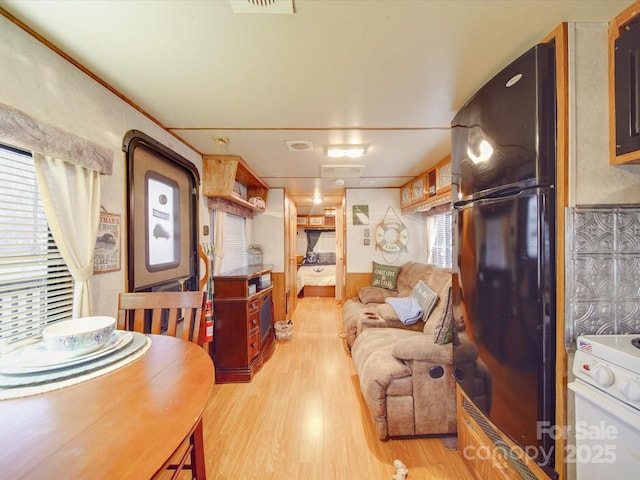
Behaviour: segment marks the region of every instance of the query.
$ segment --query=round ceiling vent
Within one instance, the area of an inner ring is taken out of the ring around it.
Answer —
[[[286,141],[286,143],[288,150],[294,152],[311,151],[313,150],[313,146],[311,141]]]
[[[294,12],[293,0],[229,0],[231,4],[234,13],[284,14],[293,14]]]

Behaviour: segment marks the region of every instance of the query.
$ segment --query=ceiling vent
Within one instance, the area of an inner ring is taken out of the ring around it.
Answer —
[[[285,141],[286,144],[289,151],[294,152],[313,151],[313,145],[311,141]]]
[[[371,187],[375,186],[376,182],[375,180],[362,180],[359,182],[359,186],[364,187]]]
[[[349,178],[360,177],[364,171],[365,165],[321,165],[321,178]]]
[[[293,0],[229,0],[234,13],[246,13],[269,14],[293,14],[294,12]]]

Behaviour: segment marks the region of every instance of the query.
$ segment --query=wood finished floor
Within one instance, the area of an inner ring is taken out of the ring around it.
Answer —
[[[472,479],[457,451],[447,451],[438,438],[405,439],[382,442],[377,437],[360,391],[357,376],[350,357],[345,351],[339,334],[341,330],[341,307],[332,298],[302,298],[293,314],[294,328],[293,340],[277,343],[274,355],[250,383],[215,385],[203,417],[208,479],[274,479],[300,479],[309,480],[342,479],[354,480],[391,479],[395,472],[392,461],[397,458],[403,461],[409,469],[408,480],[425,479]]]

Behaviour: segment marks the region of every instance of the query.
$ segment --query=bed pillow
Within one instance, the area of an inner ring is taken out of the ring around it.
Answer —
[[[371,286],[379,287],[394,291],[397,289],[397,280],[400,269],[400,266],[395,266],[380,264],[376,262],[372,262],[373,266]]]
[[[427,321],[433,309],[438,302],[439,298],[438,294],[435,292],[420,279],[410,294],[410,298],[412,298],[419,304],[422,309],[422,317],[423,323]]]
[[[314,264],[318,262],[318,257],[319,257],[318,253],[314,252],[307,252],[304,263],[307,264]]]
[[[318,255],[318,259],[317,263],[328,265],[331,265],[336,263],[336,256],[335,252],[319,252]]]

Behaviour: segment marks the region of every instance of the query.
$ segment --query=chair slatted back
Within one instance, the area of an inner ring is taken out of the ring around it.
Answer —
[[[118,300],[118,329],[154,334],[164,334],[179,337],[186,341],[190,341],[202,346],[204,341],[200,334],[204,329],[203,325],[205,312],[206,292],[200,291],[189,291],[185,292],[146,292],[120,293]],[[163,317],[167,319],[166,330],[162,329]]]

